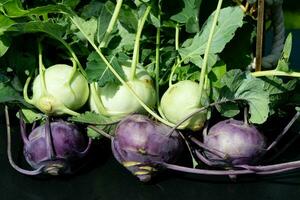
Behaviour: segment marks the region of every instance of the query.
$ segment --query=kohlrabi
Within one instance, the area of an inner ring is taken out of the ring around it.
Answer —
[[[144,112],[144,109],[136,99],[126,87],[127,86],[116,83],[111,82],[102,87],[98,87],[96,83],[91,85],[90,104],[91,110],[105,115],[119,117],[123,117],[131,113],[139,112]],[[131,87],[144,103],[150,107],[153,107],[155,104],[156,96],[151,77],[148,74],[146,70],[141,67],[137,67],[135,76],[133,80],[128,80],[130,75],[131,69],[130,67],[123,65],[122,68],[127,80],[126,83]]]
[[[27,136],[26,131],[26,126],[21,116],[20,119],[20,124],[21,134],[24,145],[23,153],[25,158],[28,163],[34,170],[32,171],[22,169],[15,164],[12,158],[11,151],[10,130],[8,130],[8,155],[10,163],[15,169],[21,173],[28,175],[36,175],[44,173],[52,175],[71,174],[79,168],[82,164],[82,160],[87,155],[91,145],[91,139],[87,140],[87,139],[76,125],[62,121],[51,122],[47,119],[46,123],[33,129],[31,133]]]
[[[33,83],[32,92],[33,94],[30,100],[27,93],[28,86],[31,78],[28,78],[23,91],[25,100],[39,109],[46,114],[51,115],[60,115],[64,114],[77,115],[79,114],[75,111],[83,106],[86,102],[88,98],[89,94],[89,90],[88,83],[86,79],[77,68],[74,60],[73,63],[73,67],[65,64],[57,64],[52,66],[45,69],[45,68],[42,62],[41,48],[39,44],[39,75],[35,79]]]
[[[264,136],[257,130],[254,126],[244,122],[232,119],[228,119],[220,122],[211,127],[207,135],[204,136],[204,140],[203,142],[206,147],[214,150],[213,152],[207,151],[204,152],[205,156],[213,163],[217,165],[230,165],[232,166],[240,164],[252,164],[260,158],[261,153],[263,153],[266,145]]]
[[[195,82],[189,80],[185,80],[176,83],[176,84],[170,86],[168,89],[163,95],[161,99],[161,105],[160,103],[162,113],[166,119],[175,124],[191,113],[206,105],[208,103],[208,99],[207,95],[203,93],[202,99],[200,98],[199,85]],[[206,121],[207,115],[207,111],[205,111],[197,114],[185,122],[180,126],[183,128],[187,128],[195,131],[201,129]]]
[[[108,116],[120,118],[132,113],[140,113],[144,111],[143,105],[141,105],[141,101],[146,106],[152,108],[154,107],[156,99],[156,93],[154,88],[152,79],[144,68],[139,64],[139,51],[141,35],[143,28],[151,7],[148,7],[145,12],[143,16],[139,19],[138,24],[134,47],[133,56],[132,60],[128,62],[129,66],[123,65],[121,66],[125,76],[124,79],[120,78],[117,73],[115,73],[109,63],[109,68],[118,79],[122,79],[121,83],[115,83],[110,82],[100,88],[96,82],[90,85],[91,92],[90,97],[90,104],[91,110],[102,114]],[[102,56],[101,52],[97,52]]]
[[[135,114],[136,115],[131,115],[125,118],[118,124],[115,132],[115,136],[112,141],[112,149],[114,157],[125,167],[141,180],[141,181],[146,182],[150,180],[157,170],[158,163],[164,162],[169,163],[173,163],[177,161],[184,148],[184,143],[181,137],[177,131],[173,132],[172,135],[168,135],[171,129],[171,128],[163,124],[153,121],[146,116]]]

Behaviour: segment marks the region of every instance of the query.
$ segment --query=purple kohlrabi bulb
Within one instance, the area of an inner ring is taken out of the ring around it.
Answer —
[[[257,159],[264,149],[265,145],[265,140],[262,134],[252,125],[247,124],[241,121],[236,120],[232,119],[228,119],[220,122],[214,125],[209,131],[206,137],[204,137],[204,144],[220,154],[216,155],[206,150],[205,153],[206,157],[211,161],[221,165],[227,164],[232,165],[245,164],[249,164]],[[221,159],[220,155],[223,155]]]
[[[157,172],[156,164],[162,162],[173,163],[177,161],[183,149],[183,143],[179,134],[175,131],[170,135],[168,135],[171,129],[171,128],[163,124],[153,121],[147,117],[142,115],[134,114],[123,119],[117,126],[114,139],[112,141],[112,149],[114,157],[124,166],[141,180],[141,181],[146,182],[150,180],[154,172]]]

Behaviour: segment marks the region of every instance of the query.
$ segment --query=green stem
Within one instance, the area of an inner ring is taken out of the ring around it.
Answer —
[[[200,79],[199,83],[200,89],[199,91],[200,95],[199,95],[201,100],[202,96],[202,94],[204,85],[205,77],[207,69],[207,65],[209,53],[213,37],[217,23],[223,0],[218,0],[218,4],[216,9],[215,12],[213,21],[209,36],[207,43],[207,44],[204,56],[202,68],[201,67]]]
[[[131,65],[131,69],[130,80],[134,80],[136,71],[136,68],[139,61],[139,54],[140,40],[142,31],[146,20],[150,12],[151,8],[151,6],[147,6],[147,8],[143,16],[138,22],[138,29],[136,34],[134,48],[132,61]]]
[[[179,40],[180,28],[178,23],[175,28],[175,46],[176,52],[179,48]]]
[[[300,73],[298,72],[287,72],[275,70],[264,70],[266,71],[262,71],[252,72],[251,75],[255,77],[272,76],[282,76],[293,77],[300,78]]]
[[[69,44],[62,39],[63,38],[58,37],[54,34],[48,33],[52,37],[61,42],[69,52],[71,56],[76,62],[78,66],[79,70],[86,79],[87,77],[87,75],[80,62],[77,56]]]
[[[160,30],[161,32],[160,27],[157,28],[156,37],[156,51],[155,68],[155,79],[156,95],[156,104],[158,107],[160,103],[159,92],[159,79],[160,63]],[[159,13],[158,18],[160,21],[160,15]]]
[[[80,62],[74,51],[72,49],[69,44],[62,39],[58,38],[55,39],[57,39],[64,45],[71,55],[71,56],[76,62],[79,69],[79,70],[84,77],[87,78],[87,75]]]
[[[38,41],[38,52],[39,68],[39,72],[41,84],[42,91],[42,95],[47,94],[47,91],[45,79],[45,68],[43,64],[42,57],[42,50],[41,41]]]
[[[98,84],[97,86],[97,82],[94,82],[90,84],[90,93],[91,97],[90,97],[95,103],[98,110],[98,112],[99,112],[104,115],[108,116],[107,110],[105,108],[98,93],[97,89],[99,89]]]
[[[179,57],[177,54],[176,59],[176,64],[174,65],[173,66],[171,70],[169,81],[169,87],[173,86],[172,85],[172,77],[173,77],[175,72],[177,68],[178,67],[179,67],[182,62],[181,62]],[[179,37],[180,31],[179,24],[177,24],[175,28],[175,48],[176,52],[178,51],[179,47]]]
[[[107,47],[107,45],[109,38],[110,35],[113,30],[114,27],[117,21],[120,11],[123,1],[124,0],[117,0],[117,1],[112,17],[110,21],[107,29],[99,46],[99,48],[103,48]],[[99,28],[101,28],[100,26]]]
[[[89,42],[103,61],[114,75],[121,83],[123,85],[128,89],[140,104],[143,108],[155,118],[159,121],[169,126],[174,126],[174,124],[168,121],[163,119],[144,103],[141,99],[136,93],[125,80],[123,80],[121,76],[117,73],[113,67],[102,53],[95,44],[87,35],[79,24],[71,17],[71,20],[77,28],[81,31],[84,36]]]
[[[31,76],[29,76],[26,81],[23,89],[23,96],[25,101],[30,104],[34,104],[34,101],[28,97],[28,92],[27,94],[29,84],[31,80]]]

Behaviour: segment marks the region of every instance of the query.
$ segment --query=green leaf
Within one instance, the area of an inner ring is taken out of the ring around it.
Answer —
[[[198,15],[199,10],[202,0],[183,0],[184,2],[184,6],[182,10],[178,13],[172,16],[171,15],[171,19],[177,22],[182,24],[186,24],[186,31],[190,33],[193,33],[199,31],[199,26]]]
[[[113,9],[115,5],[112,2],[108,1],[103,5],[98,18],[98,24],[97,35],[97,39],[99,43],[102,41],[103,37],[105,34],[110,22],[112,15],[112,9]]]
[[[225,75],[227,70],[226,68],[226,64],[221,62],[219,63],[213,67],[209,74],[208,75],[210,82],[211,80],[212,87],[219,88],[221,88],[223,85],[221,81],[223,76]]]
[[[97,17],[99,16],[104,5],[104,3],[96,0],[92,0],[89,4],[85,5],[82,9],[81,16],[82,17],[85,19],[87,19],[93,17]]]
[[[16,23],[16,22],[12,20],[7,17],[0,14],[0,35],[3,35],[6,30],[11,26]]]
[[[28,123],[30,124],[34,122],[44,118],[45,115],[43,114],[30,109],[23,109],[21,110],[23,114],[24,119],[23,117],[23,120],[26,122],[24,123]],[[19,118],[19,113],[17,115]]]
[[[21,103],[25,104],[23,97],[15,90],[8,84],[0,83],[0,103],[7,103],[5,102],[14,103],[12,102]]]
[[[124,5],[120,11],[119,16],[119,20],[122,25],[128,32],[132,33],[136,33],[138,24],[138,16],[136,12],[128,6],[126,5]]]
[[[252,123],[261,124],[265,122],[267,120],[269,112],[269,96],[268,92],[264,91],[264,82],[258,79],[246,79],[238,89],[235,94],[235,98],[246,100],[249,105],[249,111],[251,115],[250,119],[248,120]]]
[[[103,138],[103,136],[102,135],[91,128],[88,127],[87,130],[87,136],[92,139],[94,140]]]
[[[274,77],[261,77],[261,81],[262,79],[264,82],[264,90],[268,92],[271,95],[281,94],[284,93],[294,90],[296,86],[297,80],[295,79],[289,81],[285,83],[283,81],[281,78],[273,76]]]
[[[106,125],[113,124],[118,122],[118,120],[117,120],[112,117],[108,117],[92,112],[86,112],[78,116],[74,116],[68,119],[70,120],[70,121],[82,123],[88,124],[99,125]]]
[[[230,118],[235,116],[240,113],[240,110],[237,104],[235,103],[229,102],[220,106],[216,106],[216,107],[218,110],[222,115],[223,116]]]
[[[89,39],[94,42],[96,37],[98,23],[96,18],[93,17],[88,20],[84,20],[84,19],[77,16],[73,16],[75,17],[72,17],[75,22],[82,28]],[[80,40],[85,41],[86,41],[86,39],[82,32],[78,30],[74,24],[72,24],[71,29],[72,30],[76,30],[75,33]]]
[[[5,0],[5,3],[3,4],[0,3],[0,12],[2,11],[7,16],[11,18],[14,18],[28,16],[41,15],[39,16],[45,15],[51,13],[65,13],[72,14],[72,12],[66,5],[68,4],[62,5],[64,4],[49,5],[37,7],[28,10],[24,10],[19,0]]]
[[[29,12],[25,10],[22,7],[21,1],[17,0],[7,0],[3,2],[0,2],[0,10],[5,13],[6,16],[13,17],[17,17],[26,15]]]
[[[220,14],[218,21],[212,41],[210,51],[209,53],[212,54],[220,53],[224,48],[227,43],[233,38],[236,30],[243,25],[243,21],[244,15],[243,11],[238,7],[229,7],[221,9]],[[206,48],[210,30],[213,19],[213,13],[208,19],[200,33],[196,34],[190,46],[179,49],[179,52],[183,60],[191,60],[196,59],[200,56],[204,54]]]
[[[62,3],[63,4],[72,8],[75,8],[80,2],[80,0],[63,0]]]
[[[44,22],[40,21],[30,21],[32,22],[22,23],[17,23],[11,26],[6,30],[9,31],[13,31],[21,33],[30,33],[43,32],[48,34],[57,39],[61,39],[66,31],[66,28],[56,23],[48,22],[49,21]]]
[[[224,83],[224,87],[222,88],[220,96],[220,100],[225,100],[225,99],[234,101],[239,100],[245,101],[248,103],[251,116],[249,120],[252,123],[260,124],[264,123],[267,119],[269,114],[269,105],[270,101],[269,98],[269,94],[264,88],[264,81],[260,80],[260,79],[249,76],[239,70],[232,70],[227,73],[223,76],[222,82]],[[230,111],[230,114],[234,113],[237,109],[233,107],[233,111]],[[227,107],[227,112],[229,110]],[[220,113],[223,114],[225,113]]]
[[[161,23],[158,17],[157,17],[152,13],[150,13],[150,19],[152,24],[157,28],[161,27]]]
[[[112,82],[119,83],[119,82],[112,72],[111,72],[107,66],[99,56],[96,52],[92,52],[89,56],[86,71],[88,77],[88,81],[91,82],[98,82],[99,86],[103,86],[109,82]],[[109,62],[110,62],[119,75],[124,79],[125,75],[122,68],[119,64],[118,59],[116,56],[112,55],[113,56],[108,57]]]
[[[118,26],[118,35],[121,39],[118,44],[116,48],[114,49],[113,50],[114,54],[118,53],[119,52],[128,52],[132,51],[134,47],[135,35],[135,34],[130,32],[126,29],[120,24]]]
[[[290,71],[289,66],[289,58],[291,53],[292,47],[292,34],[290,33],[286,39],[282,55],[279,61],[278,62],[276,69],[276,70],[281,71],[288,72]]]
[[[10,45],[10,42],[7,36],[3,35],[0,35],[0,57],[1,57],[5,54],[8,49]]]
[[[229,90],[233,92],[237,90],[245,79],[246,79],[246,74],[240,70],[238,69],[234,69],[236,70],[231,70],[229,71],[222,77],[221,82],[223,85],[227,86]]]
[[[2,75],[0,71],[0,84],[3,83],[1,84],[5,84],[9,82],[10,80],[8,77],[3,74]]]

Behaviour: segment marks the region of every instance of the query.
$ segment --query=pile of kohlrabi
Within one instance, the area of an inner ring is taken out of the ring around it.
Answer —
[[[4,105],[7,130],[8,154],[9,162],[18,172],[29,175],[47,174],[54,175],[72,174],[83,166],[92,146],[100,140],[111,140],[111,151],[117,161],[143,182],[147,181],[164,169],[168,169],[191,173],[209,175],[228,175],[232,177],[244,174],[270,174],[279,173],[300,168],[300,161],[296,161],[271,165],[267,161],[277,156],[275,147],[285,149],[292,143],[280,144],[282,137],[293,134],[289,130],[299,117],[298,107],[299,99],[295,94],[299,85],[300,73],[290,70],[289,59],[292,47],[292,35],[289,34],[281,45],[281,53],[272,69],[254,72],[255,57],[256,11],[256,5],[247,1],[218,0],[217,6],[211,2],[213,9],[206,9],[202,7],[203,0],[149,1],[145,0],[129,1],[60,1],[52,0],[31,2],[16,0],[0,1],[0,103]],[[23,150],[24,157],[33,170],[26,169],[14,161],[11,142],[11,128],[19,131],[24,145]],[[287,119],[271,132],[265,128],[275,121]],[[180,159],[191,158],[193,164],[189,166],[178,165]],[[20,127],[15,129],[16,117],[19,121]]]

